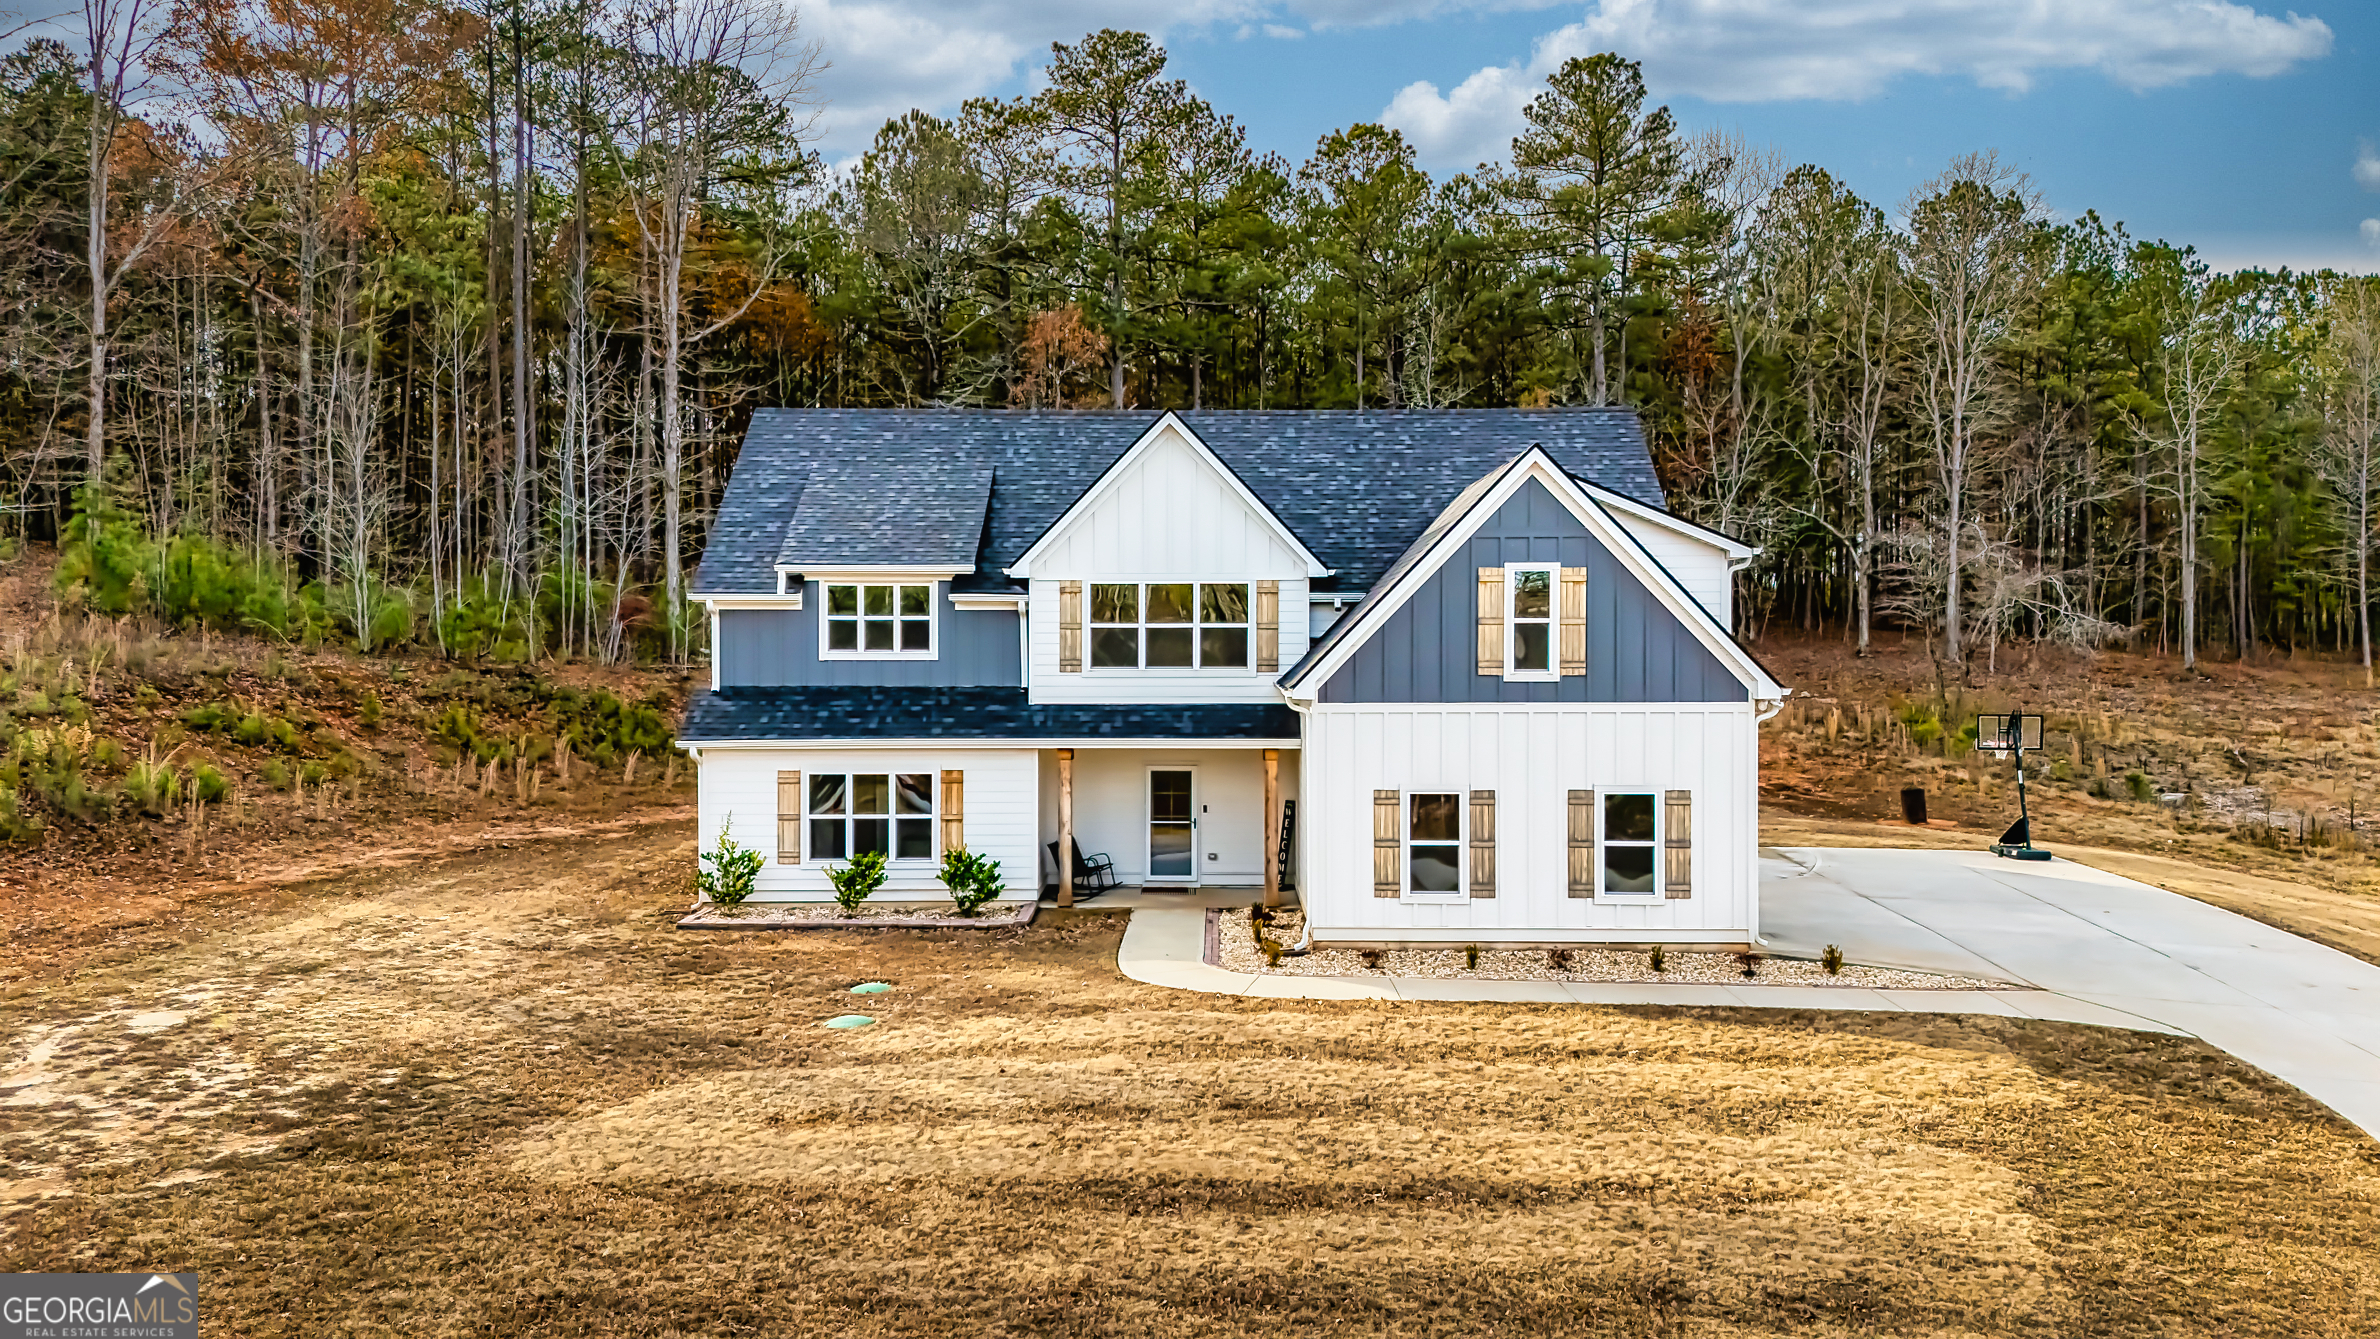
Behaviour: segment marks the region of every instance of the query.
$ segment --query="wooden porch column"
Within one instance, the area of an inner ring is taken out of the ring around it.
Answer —
[[[1059,785],[1059,810],[1060,832],[1058,841],[1059,907],[1071,907],[1074,903],[1074,844],[1072,826],[1072,777],[1074,750],[1058,749],[1057,754]]]
[[[1264,906],[1270,909],[1281,905],[1280,833],[1280,820],[1278,786],[1279,749],[1264,749],[1263,754],[1263,812],[1265,816],[1264,847]]]

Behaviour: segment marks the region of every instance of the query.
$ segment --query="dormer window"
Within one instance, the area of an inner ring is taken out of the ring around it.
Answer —
[[[829,658],[931,658],[934,653],[934,587],[930,584],[830,584],[825,584],[824,655]]]
[[[1506,569],[1508,600],[1506,645],[1509,651],[1506,677],[1516,679],[1557,678],[1554,656],[1555,607],[1554,598],[1559,569],[1556,565],[1508,564]]]
[[[1095,668],[1249,668],[1250,587],[1243,583],[1182,583],[1093,583],[1090,589],[1091,665]]]

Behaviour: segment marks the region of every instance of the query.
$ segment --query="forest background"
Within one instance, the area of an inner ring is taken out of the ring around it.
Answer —
[[[2009,639],[2253,657],[2269,649],[2347,653],[2369,668],[2374,474],[2380,458],[2380,278],[2211,269],[2186,246],[2138,239],[2096,215],[2054,220],[2025,176],[1989,152],[1963,157],[1889,208],[1735,135],[1685,135],[1618,55],[1570,61],[1537,94],[1508,162],[1434,181],[1396,131],[1362,123],[1323,138],[1303,165],[1249,150],[1243,127],[1165,75],[1166,53],[1142,34],[1106,30],[1055,48],[1039,93],[890,120],[856,163],[834,171],[809,146],[819,54],[776,0],[491,0],[480,8],[400,0],[91,0],[0,62],[0,453],[6,542],[58,543],[57,597],[81,611],[485,659],[699,657],[685,583],[752,408],[771,405],[995,407],[1023,411],[1631,405],[1644,415],[1672,507],[1763,548],[1739,586],[1739,632],[1826,627],[1863,651],[1879,628],[1926,635],[1944,666],[1990,666]]]

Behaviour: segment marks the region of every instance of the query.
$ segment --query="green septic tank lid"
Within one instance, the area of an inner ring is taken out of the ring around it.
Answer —
[[[889,984],[881,982],[868,982],[853,986],[848,993],[859,994],[879,994],[887,992],[891,989]]]
[[[849,1029],[872,1025],[876,1020],[868,1016],[853,1014],[848,1014],[826,1020],[823,1026],[836,1029]]]

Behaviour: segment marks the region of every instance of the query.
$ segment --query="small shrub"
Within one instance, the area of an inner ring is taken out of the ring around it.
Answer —
[[[1266,934],[1260,934],[1257,943],[1259,950],[1263,955],[1269,968],[1278,968],[1282,961],[1286,947],[1278,940]]]
[[[29,717],[45,717],[56,714],[57,710],[52,704],[46,693],[38,688],[25,694],[17,709],[19,714]]]
[[[998,860],[979,856],[960,847],[946,850],[939,877],[949,891],[960,916],[973,917],[983,905],[998,898],[1006,889]]]
[[[1666,972],[1666,954],[1664,946],[1655,943],[1650,952],[1648,962],[1651,971],[1658,975]]]
[[[1359,958],[1365,968],[1376,971],[1383,969],[1385,958],[1384,950],[1374,949],[1359,950]]]
[[[203,704],[180,713],[179,719],[192,730],[202,732],[212,732],[230,727],[235,723],[232,710],[227,703],[216,702]]]
[[[2127,773],[2125,779],[2131,798],[2136,801],[2145,802],[2153,800],[2156,796],[2156,787],[2153,779],[2143,772],[2136,769]]]
[[[829,867],[826,872],[834,890],[835,899],[846,915],[855,915],[861,904],[882,887],[887,878],[886,857],[882,851],[859,853],[841,867]]]
[[[1276,911],[1259,904],[1252,904],[1249,909],[1250,922],[1260,930],[1272,925],[1276,919]]]
[[[310,761],[303,765],[302,774],[307,786],[320,786],[328,774],[325,766],[322,762]]]
[[[1465,956],[1465,964],[1466,970],[1474,970],[1478,968],[1481,952],[1480,946],[1476,944],[1466,945]]]
[[[163,817],[175,807],[180,798],[181,786],[177,774],[169,764],[146,761],[136,761],[124,786],[126,793],[136,807],[151,817]]]
[[[228,783],[222,773],[211,765],[202,763],[195,767],[192,774],[191,789],[200,801],[207,803],[220,803],[228,793]]]
[[[1821,965],[1829,975],[1840,975],[1844,962],[1844,956],[1839,946],[1829,943],[1822,952]]]
[[[292,771],[281,759],[267,759],[260,772],[260,778],[268,786],[277,791],[288,791],[292,783]]]
[[[1762,957],[1758,952],[1747,952],[1734,955],[1741,969],[1741,975],[1746,978],[1756,978]]]
[[[375,692],[367,692],[359,706],[358,719],[366,729],[377,729],[383,717],[383,705]]]
[[[731,814],[722,824],[716,845],[712,850],[700,854],[697,882],[702,898],[719,906],[732,907],[742,904],[751,894],[765,859],[760,851],[742,846],[731,839]]]
[[[143,682],[136,689],[134,696],[137,703],[142,706],[153,707],[163,701],[163,695],[153,686]]]
[[[264,718],[258,713],[251,711],[241,718],[232,728],[232,736],[238,743],[253,747],[261,746],[269,739],[268,729]]]
[[[1548,950],[1548,966],[1555,970],[1570,970],[1574,959],[1574,951],[1565,947]]]
[[[0,784],[0,840],[18,844],[29,844],[39,841],[42,829],[38,821],[22,813],[17,789]]]

